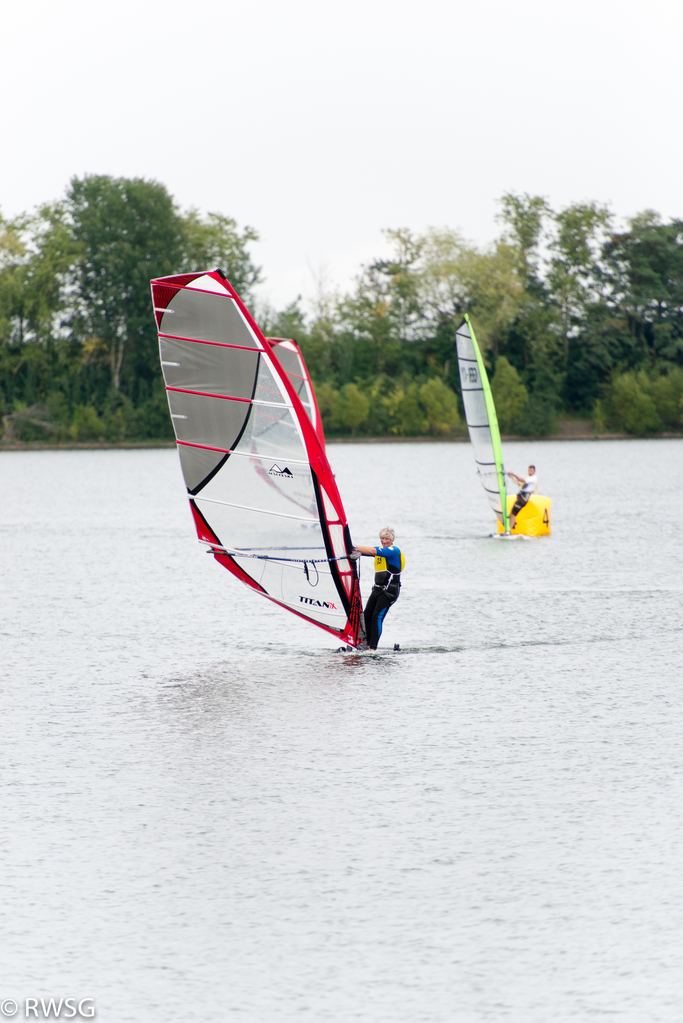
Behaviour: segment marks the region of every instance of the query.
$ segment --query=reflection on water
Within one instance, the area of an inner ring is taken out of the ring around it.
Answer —
[[[236,1016],[265,1023],[298,1019],[407,1023],[584,1021],[611,1013],[627,1023],[679,1023],[681,954],[681,546],[674,465],[683,455],[681,441],[507,444],[506,463],[514,472],[535,460],[543,492],[553,497],[553,537],[508,545],[487,539],[494,526],[466,444],[334,445],[330,454],[357,543],[372,543],[379,526],[391,521],[407,559],[402,596],[386,620],[383,655],[337,654],[334,639],[246,591],[196,546],[174,451],[3,452],[2,554],[3,868],[3,997],[93,996],[103,1022],[183,1023]],[[632,481],[657,480],[656,503]],[[362,583],[367,593],[372,563],[364,560]]]

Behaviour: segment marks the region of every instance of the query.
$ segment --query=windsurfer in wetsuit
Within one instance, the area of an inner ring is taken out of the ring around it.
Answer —
[[[400,549],[394,545],[395,531],[390,527],[384,527],[379,531],[380,547],[358,546],[354,548],[362,555],[375,558],[375,579],[373,588],[364,610],[368,649],[376,650],[381,634],[384,620],[389,609],[399,597],[401,584],[400,577],[405,561]]]
[[[525,478],[520,477],[509,471],[508,476],[514,480],[521,488],[517,496],[510,513],[510,528],[511,532],[515,528],[516,518],[521,509],[527,504],[529,499],[536,489],[538,484],[536,473],[536,469],[534,465],[529,465],[528,470],[529,475]]]

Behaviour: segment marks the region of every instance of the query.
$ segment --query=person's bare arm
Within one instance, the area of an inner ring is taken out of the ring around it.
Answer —
[[[356,545],[355,548],[360,554],[367,556],[376,556],[376,551],[375,547],[364,546],[360,545]]]
[[[520,477],[512,472],[508,472],[508,476],[514,480],[517,484],[521,486],[525,484],[525,479]]]

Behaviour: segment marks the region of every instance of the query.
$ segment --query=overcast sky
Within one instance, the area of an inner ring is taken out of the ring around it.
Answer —
[[[682,181],[683,0],[411,0],[351,0],[337,4],[316,0],[255,0],[191,3],[174,0],[120,0],[115,5],[81,0],[14,0],[12,11],[5,8],[0,46],[4,125],[0,207],[7,217],[61,196],[73,175],[96,174],[152,178],[164,183],[181,206],[228,214],[258,230],[262,241],[251,250],[266,279],[260,296],[278,307],[314,291],[316,276],[346,288],[359,267],[383,252],[383,228],[459,227],[471,241],[484,245],[496,236],[496,201],[506,190],[545,195],[556,206],[589,198],[608,203],[622,217],[652,207],[667,217],[683,217]]]

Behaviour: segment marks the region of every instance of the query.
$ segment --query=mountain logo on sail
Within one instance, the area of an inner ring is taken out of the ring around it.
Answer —
[[[282,468],[275,462],[268,472],[271,475],[287,478],[293,478],[293,474],[288,467]]]

